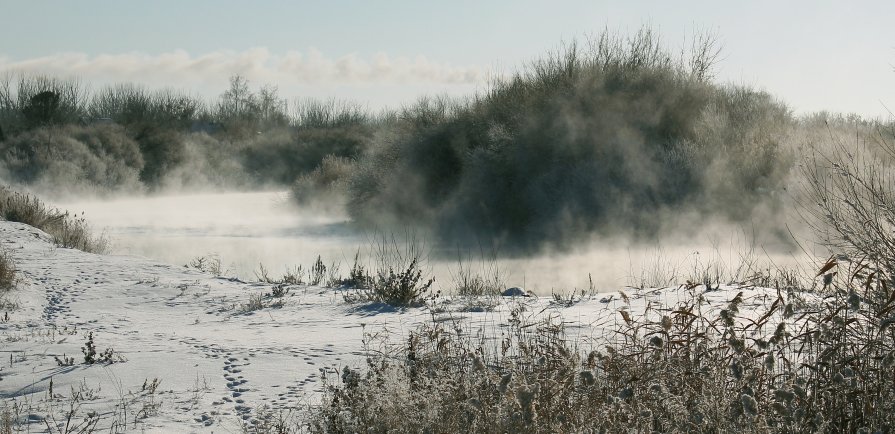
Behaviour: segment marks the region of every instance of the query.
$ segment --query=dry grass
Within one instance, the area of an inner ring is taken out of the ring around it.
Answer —
[[[831,142],[824,148],[814,148],[809,160],[801,167],[808,203],[804,204],[804,214],[825,243],[835,252],[853,258],[865,258],[872,263],[890,270],[895,270],[895,178],[895,127],[874,129],[848,141],[836,137],[832,127],[828,127]]]
[[[560,321],[527,317],[521,308],[511,313],[509,332],[487,341],[461,326],[432,321],[399,344],[389,344],[369,360],[366,371],[345,369],[339,379],[329,378],[327,394],[310,427],[317,432],[589,432],[857,432],[881,430],[895,423],[895,390],[890,379],[895,360],[895,334],[890,326],[895,320],[895,291],[884,290],[885,281],[867,277],[876,273],[863,264],[852,264],[850,278],[831,284],[828,297],[806,304],[798,294],[780,291],[757,317],[739,314],[747,301],[740,292],[723,306],[711,306],[695,291],[691,299],[672,306],[650,307],[641,318],[624,311],[617,327],[606,330],[606,345],[585,348],[564,333]],[[862,295],[876,292],[881,296],[869,299]]]
[[[383,303],[393,306],[412,306],[421,304],[429,297],[436,297],[440,294],[429,293],[435,278],[425,279],[423,274],[428,272],[425,265],[424,244],[413,234],[407,233],[400,242],[396,236],[387,237],[383,235],[371,243],[371,250],[375,260],[375,273],[367,274],[364,266],[359,264],[357,254],[348,280],[343,282],[355,285],[357,292],[344,296],[348,302],[366,302]]]
[[[210,254],[203,256],[198,256],[192,259],[185,267],[192,268],[205,273],[208,273],[216,277],[220,277],[224,274],[224,270],[223,270],[220,256],[216,254]]]
[[[238,314],[250,314],[253,312],[269,308],[281,308],[285,305],[285,301],[280,298],[286,293],[284,292],[278,292],[286,290],[282,287],[277,287],[281,289],[274,288],[274,292],[267,294],[261,293],[250,295],[247,301],[235,307]]]
[[[18,281],[17,270],[13,259],[8,251],[0,247],[0,314],[1,312],[0,321],[6,321],[9,315],[8,311],[14,310],[18,307],[16,303],[8,299],[7,296],[10,291],[16,288]]]
[[[506,288],[504,278],[505,271],[499,266],[496,253],[492,253],[487,258],[484,249],[480,249],[480,268],[479,272],[475,272],[467,257],[466,263],[458,248],[457,261],[457,268],[451,271],[454,293],[461,296],[472,296],[476,297],[485,296],[498,296]]]
[[[17,272],[15,264],[10,254],[4,249],[0,248],[0,293],[8,291],[15,288],[17,281],[16,272]]]
[[[13,430],[13,422],[12,415],[8,407],[5,404],[2,411],[0,414],[0,434],[12,434]]]
[[[105,237],[92,235],[90,227],[83,216],[73,215],[48,206],[35,196],[14,192],[4,187],[0,187],[0,217],[8,221],[21,222],[42,230],[50,235],[57,246],[73,248],[92,253],[104,253],[108,248],[108,241]]]

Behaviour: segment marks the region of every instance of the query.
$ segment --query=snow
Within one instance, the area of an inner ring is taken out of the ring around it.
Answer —
[[[290,287],[280,307],[270,306],[247,313],[242,307],[254,296],[271,293],[273,285],[223,278],[137,256],[97,255],[54,246],[46,234],[27,225],[0,221],[0,241],[16,262],[21,283],[5,297],[18,305],[0,325],[0,411],[9,411],[19,424],[34,433],[77,423],[95,424],[99,431],[139,430],[153,432],[240,432],[263,411],[301,411],[320,399],[322,370],[339,370],[343,365],[362,366],[366,357],[363,342],[365,334],[388,330],[399,343],[401,335],[427,321],[453,319],[499,334],[512,307],[524,306],[529,315],[559,317],[576,340],[596,344],[601,331],[621,323],[620,308],[638,314],[658,305],[672,305],[700,294],[721,309],[738,291],[745,294],[741,312],[760,309],[778,297],[776,291],[760,288],[725,286],[715,291],[675,288],[595,294],[578,299],[556,300],[550,297],[494,298],[479,309],[468,307],[469,300],[447,298],[427,306],[403,309],[346,302],[340,290],[303,286]],[[98,354],[111,347],[115,363],[84,364],[83,346],[92,331]],[[73,357],[72,366],[61,366],[55,358]],[[268,305],[278,299],[263,297]],[[65,415],[75,410],[71,422]]]

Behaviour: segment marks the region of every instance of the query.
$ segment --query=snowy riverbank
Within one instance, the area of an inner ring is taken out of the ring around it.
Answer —
[[[34,432],[71,424],[94,424],[99,430],[190,431],[240,432],[266,411],[299,413],[318,399],[322,390],[321,371],[363,365],[365,357],[363,341],[365,334],[389,331],[398,343],[403,333],[426,321],[457,320],[495,333],[506,326],[507,312],[521,306],[529,315],[558,318],[585,345],[604,328],[621,322],[620,308],[641,315],[649,304],[673,304],[701,290],[676,288],[647,291],[629,291],[628,301],[620,293],[594,294],[564,303],[549,297],[490,299],[491,308],[469,313],[468,301],[444,299],[424,307],[403,309],[347,303],[339,290],[304,286],[289,287],[283,298],[270,297],[274,285],[241,282],[135,256],[98,255],[56,247],[43,232],[23,224],[0,221],[0,239],[18,267],[19,286],[4,297],[16,306],[0,324],[0,398],[13,426]],[[776,299],[776,291],[739,287],[723,288],[703,294],[713,305],[722,306],[739,291],[744,291],[743,314]],[[91,332],[98,359],[110,348],[112,363],[85,364],[84,348]],[[245,308],[260,297],[262,309]]]

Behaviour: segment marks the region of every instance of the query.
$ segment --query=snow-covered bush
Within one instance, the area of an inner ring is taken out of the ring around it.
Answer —
[[[144,158],[136,141],[130,138],[122,127],[114,125],[97,125],[91,126],[67,125],[42,127],[24,132],[0,143],[0,154],[4,155],[0,166],[10,181],[34,186],[57,195],[79,193],[93,194],[120,191],[139,191],[142,187],[139,176],[144,168]]]
[[[689,212],[740,222],[751,222],[754,213],[779,200],[768,192],[779,190],[794,161],[783,144],[794,121],[787,107],[766,92],[715,83],[678,58],[680,53],[666,48],[656,33],[647,28],[626,39],[608,31],[585,46],[573,44],[533,62],[513,76],[496,79],[487,91],[465,100],[424,99],[401,110],[359,159],[348,183],[348,211],[355,221],[375,228],[412,226],[425,229],[447,245],[500,245],[503,251],[539,252],[544,248],[567,249],[596,235],[626,234],[650,237],[660,233],[669,216]]]
[[[304,206],[313,206],[325,208],[341,209],[344,205],[345,187],[345,181],[349,178],[354,166],[354,161],[347,158],[327,155],[317,167],[312,171],[299,176],[292,186],[291,191],[294,200]]]

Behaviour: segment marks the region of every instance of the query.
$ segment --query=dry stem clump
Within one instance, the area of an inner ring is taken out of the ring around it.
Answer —
[[[0,247],[0,292],[5,292],[15,288],[17,281],[16,272],[17,272],[15,264],[10,254],[4,249]]]
[[[383,303],[393,306],[412,306],[422,304],[428,297],[438,297],[430,292],[435,278],[424,279],[423,274],[427,272],[425,265],[424,246],[414,235],[408,234],[401,243],[395,236],[388,238],[383,236],[376,240],[371,249],[375,260],[375,273],[367,274],[364,266],[359,264],[357,254],[348,280],[343,282],[355,287],[357,292],[346,295],[346,299],[351,302],[368,301],[376,303]]]
[[[35,196],[11,191],[4,187],[0,186],[0,217],[6,220],[28,224],[49,234],[57,246],[73,248],[92,253],[104,253],[108,248],[108,240],[102,236],[94,236],[91,232],[90,227],[83,215],[73,215],[48,206]]]
[[[316,432],[578,432],[594,430],[632,430],[646,432],[855,432],[880,429],[895,423],[895,392],[890,379],[895,360],[895,290],[868,264],[850,264],[849,278],[829,284],[827,296],[808,303],[800,296],[780,289],[759,313],[746,313],[742,306],[756,301],[737,293],[722,306],[713,306],[694,290],[691,299],[672,306],[650,307],[640,317],[622,309],[617,327],[607,329],[602,345],[586,348],[565,333],[561,319],[526,317],[521,307],[510,313],[508,333],[485,339],[460,325],[434,321],[409,335],[404,342],[368,359],[367,371],[344,369],[339,379],[329,378],[324,405],[318,409],[312,427]],[[818,280],[838,266],[826,264]]]

